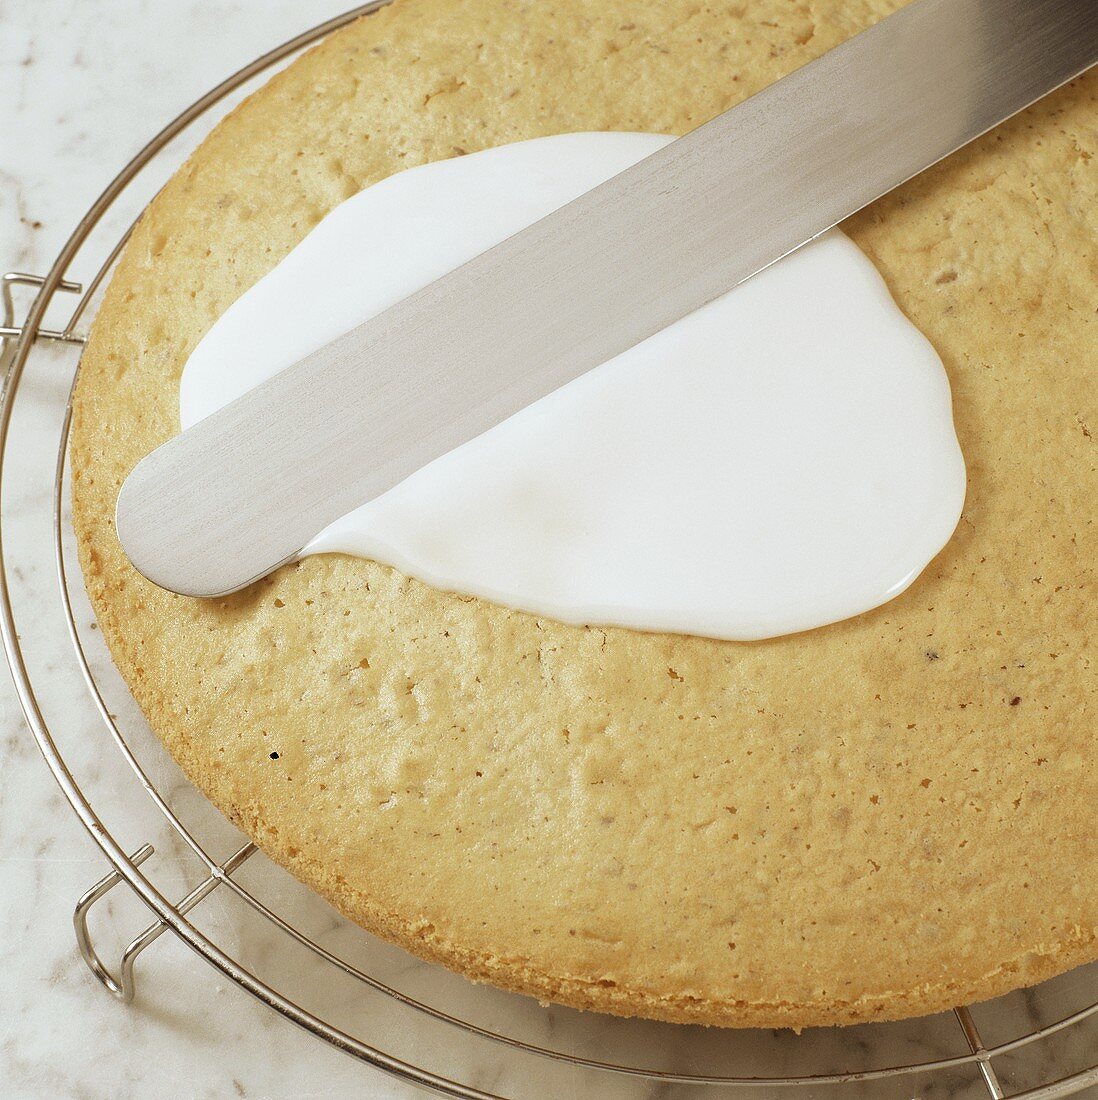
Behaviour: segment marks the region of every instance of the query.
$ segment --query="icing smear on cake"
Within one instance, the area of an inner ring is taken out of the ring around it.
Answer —
[[[898,309],[873,265],[845,235],[833,230],[720,298],[451,452],[320,532],[303,553],[346,553],[377,559],[433,585],[568,622],[753,641],[843,621],[902,593],[946,543],[960,518],[966,474],[953,423],[949,382],[935,350]],[[189,426],[312,351],[661,147],[670,138],[636,133],[582,133],[535,139],[410,169],[368,188],[337,207],[275,268],[231,306],[196,347],[181,378],[181,425]]]

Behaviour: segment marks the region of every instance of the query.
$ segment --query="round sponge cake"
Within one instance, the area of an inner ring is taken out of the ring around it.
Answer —
[[[123,253],[78,372],[71,450],[74,518],[87,588],[117,663],[155,731],[195,783],[268,853],[366,928],[474,978],[579,1007],[715,1025],[800,1026],[919,1015],[1037,981],[1098,955],[1093,629],[1096,473],[1098,78],[1082,78],[851,220],[844,228],[877,264],[902,308],[937,347],[949,372],[970,479],[959,531],[908,592],[872,613],[809,633],[752,644],[569,626],[431,588],[372,561],[313,556],[232,597],[208,602],[174,596],[143,581],[122,555],[111,524],[119,485],[138,460],[177,431],[178,382],[187,355],[214,320],[345,197],[402,168],[536,135],[599,129],[685,132],[897,8],[894,0],[660,0],[400,0],[329,37],[250,98],[218,127],[148,209]]]

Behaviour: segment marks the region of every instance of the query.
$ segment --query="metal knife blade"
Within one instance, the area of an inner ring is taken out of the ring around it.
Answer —
[[[398,483],[415,470],[720,295],[1098,62],[1098,0],[917,0],[894,14],[324,347],[162,446],[139,463],[121,488],[116,517],[120,543],[136,568],[159,586],[190,596],[216,596],[239,589],[293,558],[327,524]]]

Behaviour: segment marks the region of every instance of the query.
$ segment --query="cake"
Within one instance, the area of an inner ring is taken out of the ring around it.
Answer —
[[[375,562],[335,554],[308,558],[231,597],[209,601],[174,596],[148,583],[129,566],[112,529],[118,487],[138,460],[177,431],[179,378],[188,354],[216,318],[342,200],[399,169],[520,139],[587,129],[684,133],[896,9],[893,0],[782,2],[574,0],[400,0],[330,36],[263,87],[217,127],[144,213],[114,273],[81,362],[74,399],[71,454],[74,527],[87,590],[114,659],[153,729],[190,778],[268,854],[366,929],[474,979],[584,1009],[722,1026],[798,1027],[917,1016],[1036,982],[1098,956],[1097,769],[1093,752],[1094,436],[1098,77],[1080,78],[843,225],[879,268],[901,308],[937,347],[949,374],[970,486],[958,533],[901,597],[857,618],[807,633],[750,643],[567,625],[432,588]]]

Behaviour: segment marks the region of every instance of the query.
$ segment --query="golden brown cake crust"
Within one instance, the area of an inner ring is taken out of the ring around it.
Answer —
[[[402,0],[336,34],[274,79],[223,122],[149,208],[123,255],[82,358],[71,444],[74,518],[88,591],[117,663],[156,732],[197,785],[268,852],[364,927],[472,977],[583,1008],[719,1025],[798,1026],[919,1015],[1037,981],[1096,956],[1094,670],[1088,654],[1096,554],[1094,410],[1098,77],[1083,78],[852,220],[847,227],[947,364],[969,473],[969,497],[958,533],[920,579],[896,601],[848,622],[793,637],[748,644],[568,626],[434,590],[380,565],[346,557],[313,557],[230,599],[205,602],[171,596],[140,579],[124,560],[111,525],[118,485],[140,457],[177,431],[178,380],[188,353],[217,316],[343,198],[403,167],[536,135],[600,128],[684,132],[896,8],[894,0],[660,0]]]

